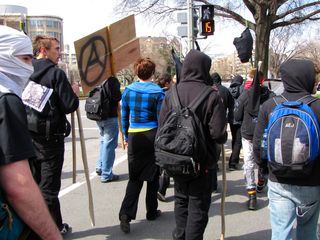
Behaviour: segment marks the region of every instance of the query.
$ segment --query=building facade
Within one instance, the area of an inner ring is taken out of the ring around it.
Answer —
[[[37,35],[48,35],[57,38],[60,42],[62,52],[64,50],[63,29],[63,20],[61,17],[48,15],[38,16],[29,16],[27,8],[22,6],[12,5],[0,5],[0,25],[6,25],[15,29],[23,31],[32,39]]]

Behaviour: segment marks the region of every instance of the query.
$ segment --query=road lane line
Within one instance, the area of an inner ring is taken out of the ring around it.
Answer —
[[[59,192],[59,198],[69,193],[78,188],[87,182],[84,181],[79,182],[75,183],[68,187],[64,189]],[[127,154],[126,154],[121,157],[116,159],[113,167],[115,167],[124,161],[127,160]],[[90,174],[90,181],[96,177],[97,177],[97,175],[95,171],[91,173]]]

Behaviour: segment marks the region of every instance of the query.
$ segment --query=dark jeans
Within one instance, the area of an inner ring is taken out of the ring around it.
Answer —
[[[199,177],[193,180],[186,182],[178,179],[174,179],[175,200],[175,204],[174,211],[175,215],[176,227],[173,232],[174,239],[185,240],[202,240],[205,229],[208,222],[208,212],[210,207],[211,201],[212,175],[212,171],[206,171],[206,173],[202,173]]]
[[[125,215],[124,214],[128,216],[130,220],[132,219],[136,219],[137,208],[138,208],[139,197],[143,184],[144,181],[139,180],[129,179],[126,190],[126,193],[121,206],[119,214],[119,220],[121,215]],[[157,214],[158,203],[157,198],[157,193],[159,185],[159,175],[156,175],[153,181],[148,181],[147,183],[146,198],[145,203],[146,201],[147,218],[151,218]]]
[[[235,165],[239,163],[239,157],[242,145],[241,138],[241,125],[236,125],[230,124],[231,133],[232,137],[232,152],[229,159],[229,166],[231,165]]]
[[[46,140],[41,138],[33,138],[33,142],[36,153],[36,158],[29,160],[30,166],[35,180],[38,184],[51,214],[59,229],[61,228],[62,224],[62,219],[59,200],[58,196],[61,186],[61,176],[62,168],[64,160],[64,137],[60,137],[55,139],[50,140]]]
[[[161,174],[159,178],[159,188],[158,192],[159,192],[163,195],[165,196],[166,195],[166,191],[170,184],[170,177],[165,170],[162,169],[161,172]]]

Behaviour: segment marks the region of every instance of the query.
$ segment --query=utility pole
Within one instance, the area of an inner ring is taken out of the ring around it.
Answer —
[[[187,0],[188,16],[188,51],[191,51],[189,50],[194,49],[194,34],[193,17],[193,0]]]

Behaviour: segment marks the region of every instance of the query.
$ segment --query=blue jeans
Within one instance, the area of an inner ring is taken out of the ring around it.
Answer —
[[[112,179],[113,175],[113,174],[112,170],[115,158],[115,149],[117,148],[118,142],[118,135],[119,131],[117,117],[113,118],[108,118],[108,119],[97,122],[100,132],[100,154],[99,158],[96,163],[96,169],[101,169],[101,180],[103,181],[107,180]]]
[[[296,239],[300,240],[313,240],[317,239],[317,223],[319,215],[320,205],[319,206],[320,196],[320,186],[299,186],[279,183],[268,181],[268,192],[270,216],[272,232],[272,240],[293,240],[292,231],[295,221],[297,221],[296,232]]]

